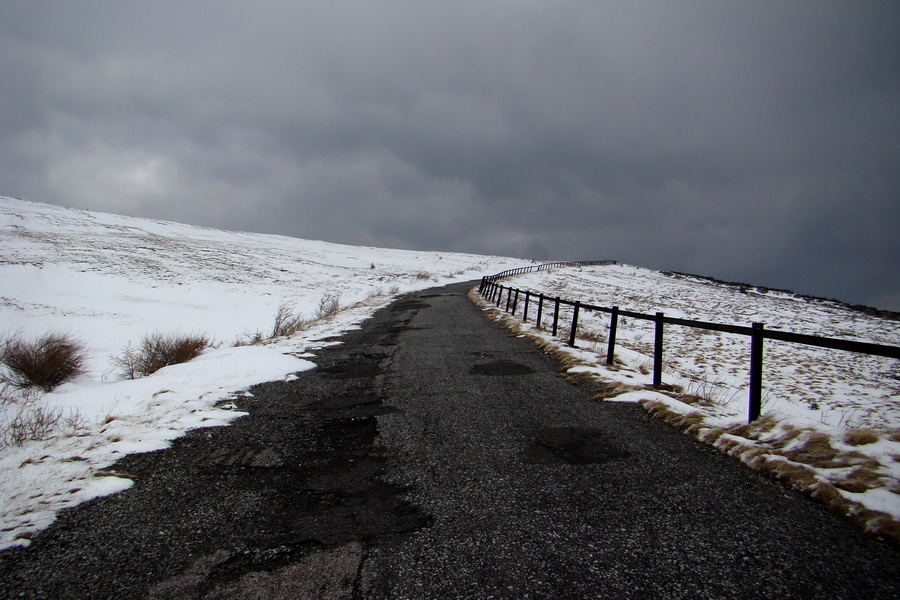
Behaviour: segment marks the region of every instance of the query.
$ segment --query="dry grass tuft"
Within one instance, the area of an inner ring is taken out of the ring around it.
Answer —
[[[830,469],[854,466],[866,463],[868,459],[865,455],[857,452],[841,452],[831,446],[829,436],[820,432],[808,432],[805,440],[798,446],[782,453],[785,457],[796,462],[800,462],[817,468]]]
[[[863,526],[866,533],[896,542],[900,541],[900,524],[888,515],[874,511],[863,509],[854,516],[856,521]]]
[[[826,506],[829,510],[835,514],[843,516],[852,516],[855,503],[848,501],[832,484],[822,481],[820,481],[813,486],[810,492],[810,496]]]
[[[587,328],[578,329],[577,338],[586,341],[596,343],[605,343],[608,337],[603,333],[593,329]]]
[[[754,440],[758,440],[762,434],[770,431],[778,426],[777,420],[772,415],[766,415],[751,423],[745,424],[730,428],[729,432],[733,435]]]
[[[882,486],[882,477],[877,471],[879,464],[875,460],[855,468],[845,478],[833,482],[836,487],[845,491],[853,493],[863,493],[871,489]]]
[[[211,345],[211,339],[204,335],[165,335],[158,332],[153,334],[149,334],[142,340],[140,348],[134,350],[129,343],[118,357],[112,357],[113,364],[118,368],[121,378],[128,379],[134,379],[152,374],[167,366],[188,362],[201,354],[203,350]]]
[[[800,435],[804,431],[790,424],[788,424],[781,427],[781,433],[776,442],[782,447],[783,447]]]
[[[563,379],[569,383],[576,386],[582,384],[581,380],[577,377],[573,376],[564,371],[557,372],[557,376]]]
[[[676,399],[686,404],[692,405],[693,404],[698,404],[701,406],[712,406],[713,404],[706,398],[694,394],[687,393],[683,394],[679,394]]]
[[[55,435],[75,435],[84,429],[86,422],[77,410],[70,409],[65,412],[61,407],[44,403],[42,394],[33,387],[17,388],[3,382],[0,386],[0,449],[10,446],[20,446],[29,441],[46,439]]]
[[[820,482],[811,469],[797,463],[776,459],[760,460],[756,466],[758,470],[775,478],[785,483],[799,491],[808,492]]]
[[[626,385],[620,382],[606,381],[602,381],[597,384],[598,390],[596,394],[591,398],[594,400],[604,400],[615,397],[623,393],[627,392],[630,388]]]
[[[852,446],[858,446],[870,444],[879,441],[880,437],[878,433],[868,430],[851,430],[844,434],[844,442]]]
[[[638,403],[643,406],[648,412],[679,428],[688,432],[696,431],[703,422],[703,418],[702,414],[693,411],[685,414],[675,411],[665,404],[655,400],[642,400]]]
[[[274,322],[269,338],[284,337],[290,336],[305,328],[310,324],[310,320],[303,317],[299,314],[295,313],[295,308],[293,304],[289,302],[283,302],[278,308],[275,315]],[[256,339],[262,341],[262,334],[257,334]]]
[[[719,427],[714,427],[698,433],[698,439],[703,442],[708,444],[715,445],[720,438],[727,431],[723,428]]]
[[[799,462],[821,468],[836,468],[841,465],[835,464],[835,459],[840,453],[830,445],[830,438],[826,434],[818,432],[809,432],[807,436],[806,440],[797,447],[791,450],[784,452],[783,455],[792,461]]]
[[[326,294],[321,298],[315,313],[315,319],[324,319],[332,316],[341,311],[340,294]]]
[[[68,334],[56,333],[49,333],[33,341],[22,340],[17,335],[5,340],[0,348],[0,361],[7,367],[0,377],[3,382],[20,389],[37,387],[47,392],[85,372],[88,355],[82,343]]]
[[[297,312],[294,303],[286,301],[281,303],[276,312],[272,328],[268,335],[258,331],[241,335],[231,344],[236,347],[241,346],[262,344],[280,337],[289,337],[297,333],[308,329],[317,322],[333,316],[346,308],[341,305],[339,295],[326,294],[321,297],[313,317],[309,318]],[[383,292],[380,288],[371,291],[367,297],[350,308],[375,305],[378,299],[383,297]],[[391,293],[398,292],[395,285]]]

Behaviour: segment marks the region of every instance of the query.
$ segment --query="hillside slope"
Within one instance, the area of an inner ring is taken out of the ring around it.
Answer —
[[[228,409],[227,399],[259,382],[290,377],[314,366],[314,349],[328,343],[319,341],[350,329],[400,293],[455,281],[472,280],[497,269],[521,265],[521,259],[461,254],[355,247],[269,235],[223,231],[182,224],[112,215],[0,197],[0,334],[30,341],[49,332],[64,332],[82,341],[88,350],[87,373],[47,394],[24,393],[5,386],[0,411],[0,547],[26,543],[30,533],[51,523],[57,510],[131,485],[130,480],[104,470],[125,453],[160,449],[187,429],[225,423],[241,415]],[[206,335],[217,345],[189,363],[171,366],[139,380],[120,380],[116,362],[128,345],[136,349],[146,335],[158,332],[164,335]],[[284,306],[311,322],[298,334],[256,345],[233,347],[235,341],[270,335],[278,308]],[[37,421],[48,425],[24,442],[15,439],[25,425]],[[314,319],[323,304],[340,305],[340,311],[323,319]]]

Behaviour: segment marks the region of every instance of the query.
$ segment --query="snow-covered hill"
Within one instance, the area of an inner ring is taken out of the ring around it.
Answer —
[[[0,548],[25,543],[30,533],[50,524],[57,510],[128,486],[131,481],[104,470],[125,453],[162,448],[189,428],[225,424],[240,415],[223,402],[256,383],[285,377],[314,366],[314,353],[324,339],[353,327],[397,294],[456,281],[479,279],[482,275],[523,264],[523,260],[489,256],[353,247],[272,235],[230,232],[173,223],[84,211],[0,197],[0,335],[30,340],[50,332],[65,332],[83,341],[88,350],[88,374],[26,403],[7,387],[0,408],[0,428],[8,427],[12,420],[41,410],[59,421],[47,438],[18,445],[6,443],[0,451]],[[220,344],[189,363],[167,367],[146,378],[118,381],[115,359],[129,343],[136,348],[146,334],[205,334]],[[293,336],[258,345],[234,347],[235,340],[271,331],[278,308],[289,302],[297,314],[313,317],[323,299],[338,298],[343,310]]]
[[[397,294],[456,281],[470,280],[527,264],[521,259],[475,255],[362,248],[269,235],[229,232],[180,224],[82,211],[0,197],[0,334],[28,339],[59,330],[82,340],[88,349],[88,373],[50,392],[24,400],[8,387],[0,404],[0,432],[25,411],[39,410],[57,419],[56,426],[40,439],[0,446],[0,548],[28,544],[29,535],[51,523],[57,510],[128,487],[133,482],[108,470],[123,454],[162,448],[189,428],[225,424],[242,415],[228,404],[256,382],[285,378],[315,366],[315,352],[332,337],[355,326]],[[846,484],[836,492],[867,508],[900,517],[900,361],[766,342],[764,419],[755,428],[745,428],[748,339],[670,326],[666,333],[666,381],[687,391],[681,400],[641,388],[651,382],[652,324],[624,319],[619,323],[617,365],[609,368],[603,359],[608,316],[581,314],[578,347],[572,350],[543,330],[513,325],[570,358],[569,375],[591,374],[614,386],[609,395],[618,400],[640,401],[681,418],[700,437],[754,464],[772,456],[772,465],[810,465],[816,481]],[[510,280],[506,284],[599,305],[739,325],[762,320],[767,328],[900,345],[900,322],[854,311],[830,302],[813,302],[784,293],[738,287],[624,265],[542,271]],[[136,380],[119,380],[115,358],[153,332],[165,334],[205,334],[220,343],[196,359]],[[313,318],[322,301],[338,297],[342,310],[292,336],[269,340],[263,344],[235,346],[235,341],[270,332],[278,308],[290,303],[296,312]]]

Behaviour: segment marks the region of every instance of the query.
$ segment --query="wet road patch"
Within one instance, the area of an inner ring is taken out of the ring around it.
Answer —
[[[630,457],[630,453],[612,443],[603,431],[598,429],[577,427],[553,427],[528,430],[527,434],[530,441],[523,453],[523,457],[526,462],[534,464],[570,464],[577,465],[605,463]]]
[[[523,364],[507,360],[497,360],[493,361],[479,363],[473,366],[469,371],[470,374],[491,376],[514,376],[530,374],[535,372],[535,370]]]
[[[412,300],[408,301],[398,301],[393,304],[391,304],[389,310],[392,312],[401,312],[411,310],[417,310],[431,307],[431,305],[427,303]]]
[[[343,362],[331,367],[320,368],[319,372],[328,376],[338,379],[371,378],[379,374],[381,365],[377,362],[354,362]]]
[[[329,398],[316,401],[305,406],[306,410],[315,411],[332,412],[343,418],[351,418],[371,416],[396,412],[396,408],[384,405],[381,398],[375,395],[354,395],[336,395]]]

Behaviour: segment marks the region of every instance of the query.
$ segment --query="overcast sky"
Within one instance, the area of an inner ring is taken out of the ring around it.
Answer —
[[[648,267],[691,272],[900,310],[900,3],[892,1],[550,1],[522,0],[338,1],[0,0],[0,195],[108,212],[360,245],[501,254],[531,259],[612,259]]]

